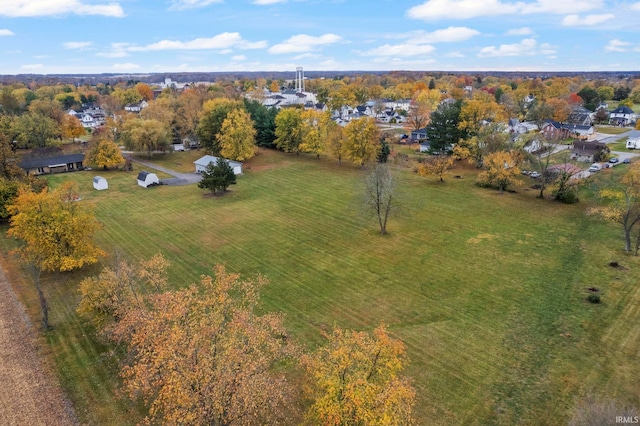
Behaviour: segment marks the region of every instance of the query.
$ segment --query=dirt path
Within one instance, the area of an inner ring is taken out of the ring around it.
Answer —
[[[45,369],[41,362],[34,342],[33,329],[21,303],[17,298],[2,269],[0,267],[0,425],[77,425],[71,409],[54,377]]]

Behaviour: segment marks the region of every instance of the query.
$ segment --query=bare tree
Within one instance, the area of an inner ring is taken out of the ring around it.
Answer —
[[[380,230],[380,234],[387,234],[386,228],[388,219],[392,211],[398,207],[397,202],[395,180],[388,166],[384,163],[378,163],[367,175],[365,181],[366,188],[365,199],[366,208],[370,212],[374,212],[378,220]]]

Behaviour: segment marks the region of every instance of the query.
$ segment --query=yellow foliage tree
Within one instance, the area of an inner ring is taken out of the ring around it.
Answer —
[[[286,108],[279,111],[275,118],[275,134],[276,138],[274,142],[275,146],[285,152],[293,152],[298,153],[302,142],[303,127],[302,118],[302,114],[300,110],[296,108]]]
[[[314,402],[307,413],[307,420],[312,424],[327,425],[405,425],[413,423],[411,412],[415,399],[415,391],[408,380],[399,375],[407,362],[404,344],[400,341],[389,336],[384,327],[380,326],[374,330],[373,334],[334,329],[333,333],[326,335],[329,344],[310,355],[302,356],[302,363],[308,373],[310,396]]]
[[[319,158],[325,147],[324,141],[326,140],[328,130],[326,117],[329,113],[324,113],[312,110],[306,110],[302,112],[302,140],[300,146],[300,151],[315,154]]]
[[[477,180],[479,184],[498,187],[501,193],[508,185],[512,185],[516,183],[520,174],[520,170],[519,166],[522,161],[522,157],[520,153],[514,151],[510,152],[504,151],[499,151],[487,155],[484,159],[484,164],[485,170],[479,174]]]
[[[67,114],[65,114],[62,120],[62,124],[61,129],[63,136],[71,140],[79,137],[85,134],[86,132],[80,121],[77,117]]]
[[[443,182],[446,175],[453,165],[454,161],[453,157],[448,156],[444,155],[438,156],[433,156],[429,158],[424,162],[418,166],[418,174],[421,176],[429,176],[433,175],[439,178],[440,181]]]
[[[86,264],[96,263],[105,253],[93,242],[93,236],[100,226],[90,206],[80,200],[76,183],[68,182],[50,192],[45,190],[37,194],[29,190],[21,192],[9,208],[11,214],[9,236],[21,240],[24,244],[16,250],[32,271],[40,299],[44,324],[48,329],[48,307],[40,283],[40,271],[58,271],[62,272],[80,268]]]
[[[598,194],[605,204],[596,210],[606,219],[612,222],[621,224],[623,227],[625,246],[624,251],[631,252],[631,235],[634,228],[640,221],[640,163],[634,163],[626,173],[617,181],[611,179],[599,182],[600,189]],[[638,244],[636,244],[636,253],[640,244],[640,232],[638,235]]]
[[[232,160],[240,161],[244,161],[254,156],[256,151],[255,142],[256,131],[250,115],[244,109],[236,109],[229,112],[223,122],[220,131],[216,136],[222,157]]]
[[[290,400],[292,391],[283,374],[273,367],[296,355],[296,349],[287,335],[281,315],[273,314],[258,315],[255,311],[259,301],[259,290],[267,281],[263,278],[242,281],[238,275],[227,273],[223,266],[216,266],[214,278],[203,276],[199,284],[180,290],[148,295],[138,309],[129,309],[110,331],[113,339],[124,344],[128,351],[128,364],[124,366],[121,373],[125,390],[133,397],[141,396],[149,409],[149,422],[167,424],[206,425],[255,424],[279,424],[286,420],[294,424],[295,418]]]
[[[88,163],[100,168],[107,169],[119,166],[125,163],[125,160],[117,144],[107,138],[102,138],[93,142],[93,143],[87,154],[87,161]]]
[[[466,130],[472,134],[477,134],[485,121],[496,123],[506,122],[508,118],[504,107],[493,100],[477,98],[465,101],[462,106],[460,114],[458,127],[462,130]]]
[[[374,119],[369,117],[365,117],[350,121],[344,128],[344,134],[345,138],[343,146],[344,156],[353,162],[362,166],[367,162],[373,159],[377,156],[380,147],[379,142],[379,132]]]

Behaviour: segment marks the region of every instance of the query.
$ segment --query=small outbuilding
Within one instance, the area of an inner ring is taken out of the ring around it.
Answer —
[[[159,179],[155,173],[153,173],[145,171],[141,171],[138,175],[137,180],[138,185],[139,185],[146,188],[147,187],[155,185],[159,185],[160,183]]]
[[[200,173],[204,172],[209,164],[212,163],[217,166],[218,158],[210,155],[205,155],[199,159],[194,162],[195,168],[195,173]],[[232,160],[228,160],[229,164],[233,170],[235,175],[242,174],[242,163]]]
[[[108,183],[106,179],[102,177],[96,175],[93,179],[93,185],[94,189],[99,190],[104,190],[108,189]]]

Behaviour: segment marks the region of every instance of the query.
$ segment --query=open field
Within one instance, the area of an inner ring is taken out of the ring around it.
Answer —
[[[224,263],[229,270],[248,275],[262,273],[272,281],[263,291],[264,310],[285,312],[288,330],[310,349],[322,342],[320,331],[334,325],[370,330],[382,322],[407,344],[411,364],[407,370],[418,392],[416,415],[421,425],[468,424],[565,424],[576,399],[588,393],[640,407],[640,288],[638,284],[639,258],[623,254],[620,229],[584,214],[587,202],[568,206],[534,198],[537,191],[522,187],[504,195],[473,185],[476,169],[459,169],[444,183],[418,177],[405,168],[398,174],[403,208],[389,223],[390,236],[377,235],[375,222],[364,219],[361,207],[362,171],[351,165],[264,150],[249,162],[230,193],[221,197],[208,197],[194,185],[178,187],[163,186],[147,189],[136,187],[135,172],[99,172],[109,180],[109,191],[93,191],[90,171],[51,176],[53,186],[67,179],[79,181],[85,202],[95,202],[98,217],[104,225],[98,236],[99,243],[110,251],[120,251],[138,261],[161,251],[171,260],[170,277],[177,287],[190,284],[217,263]],[[77,283],[83,276],[99,271],[97,267],[70,274],[52,274],[48,286],[54,329],[46,334],[63,384],[72,399],[81,422],[91,424],[134,424],[140,420],[140,408],[115,396],[117,362],[93,336],[93,330],[76,316]],[[30,286],[18,287],[29,312],[37,316],[37,302]],[[600,287],[604,303],[595,306],[584,301],[590,286]],[[2,251],[10,249],[14,242],[0,238]],[[610,261],[618,261],[625,269],[609,268]]]

